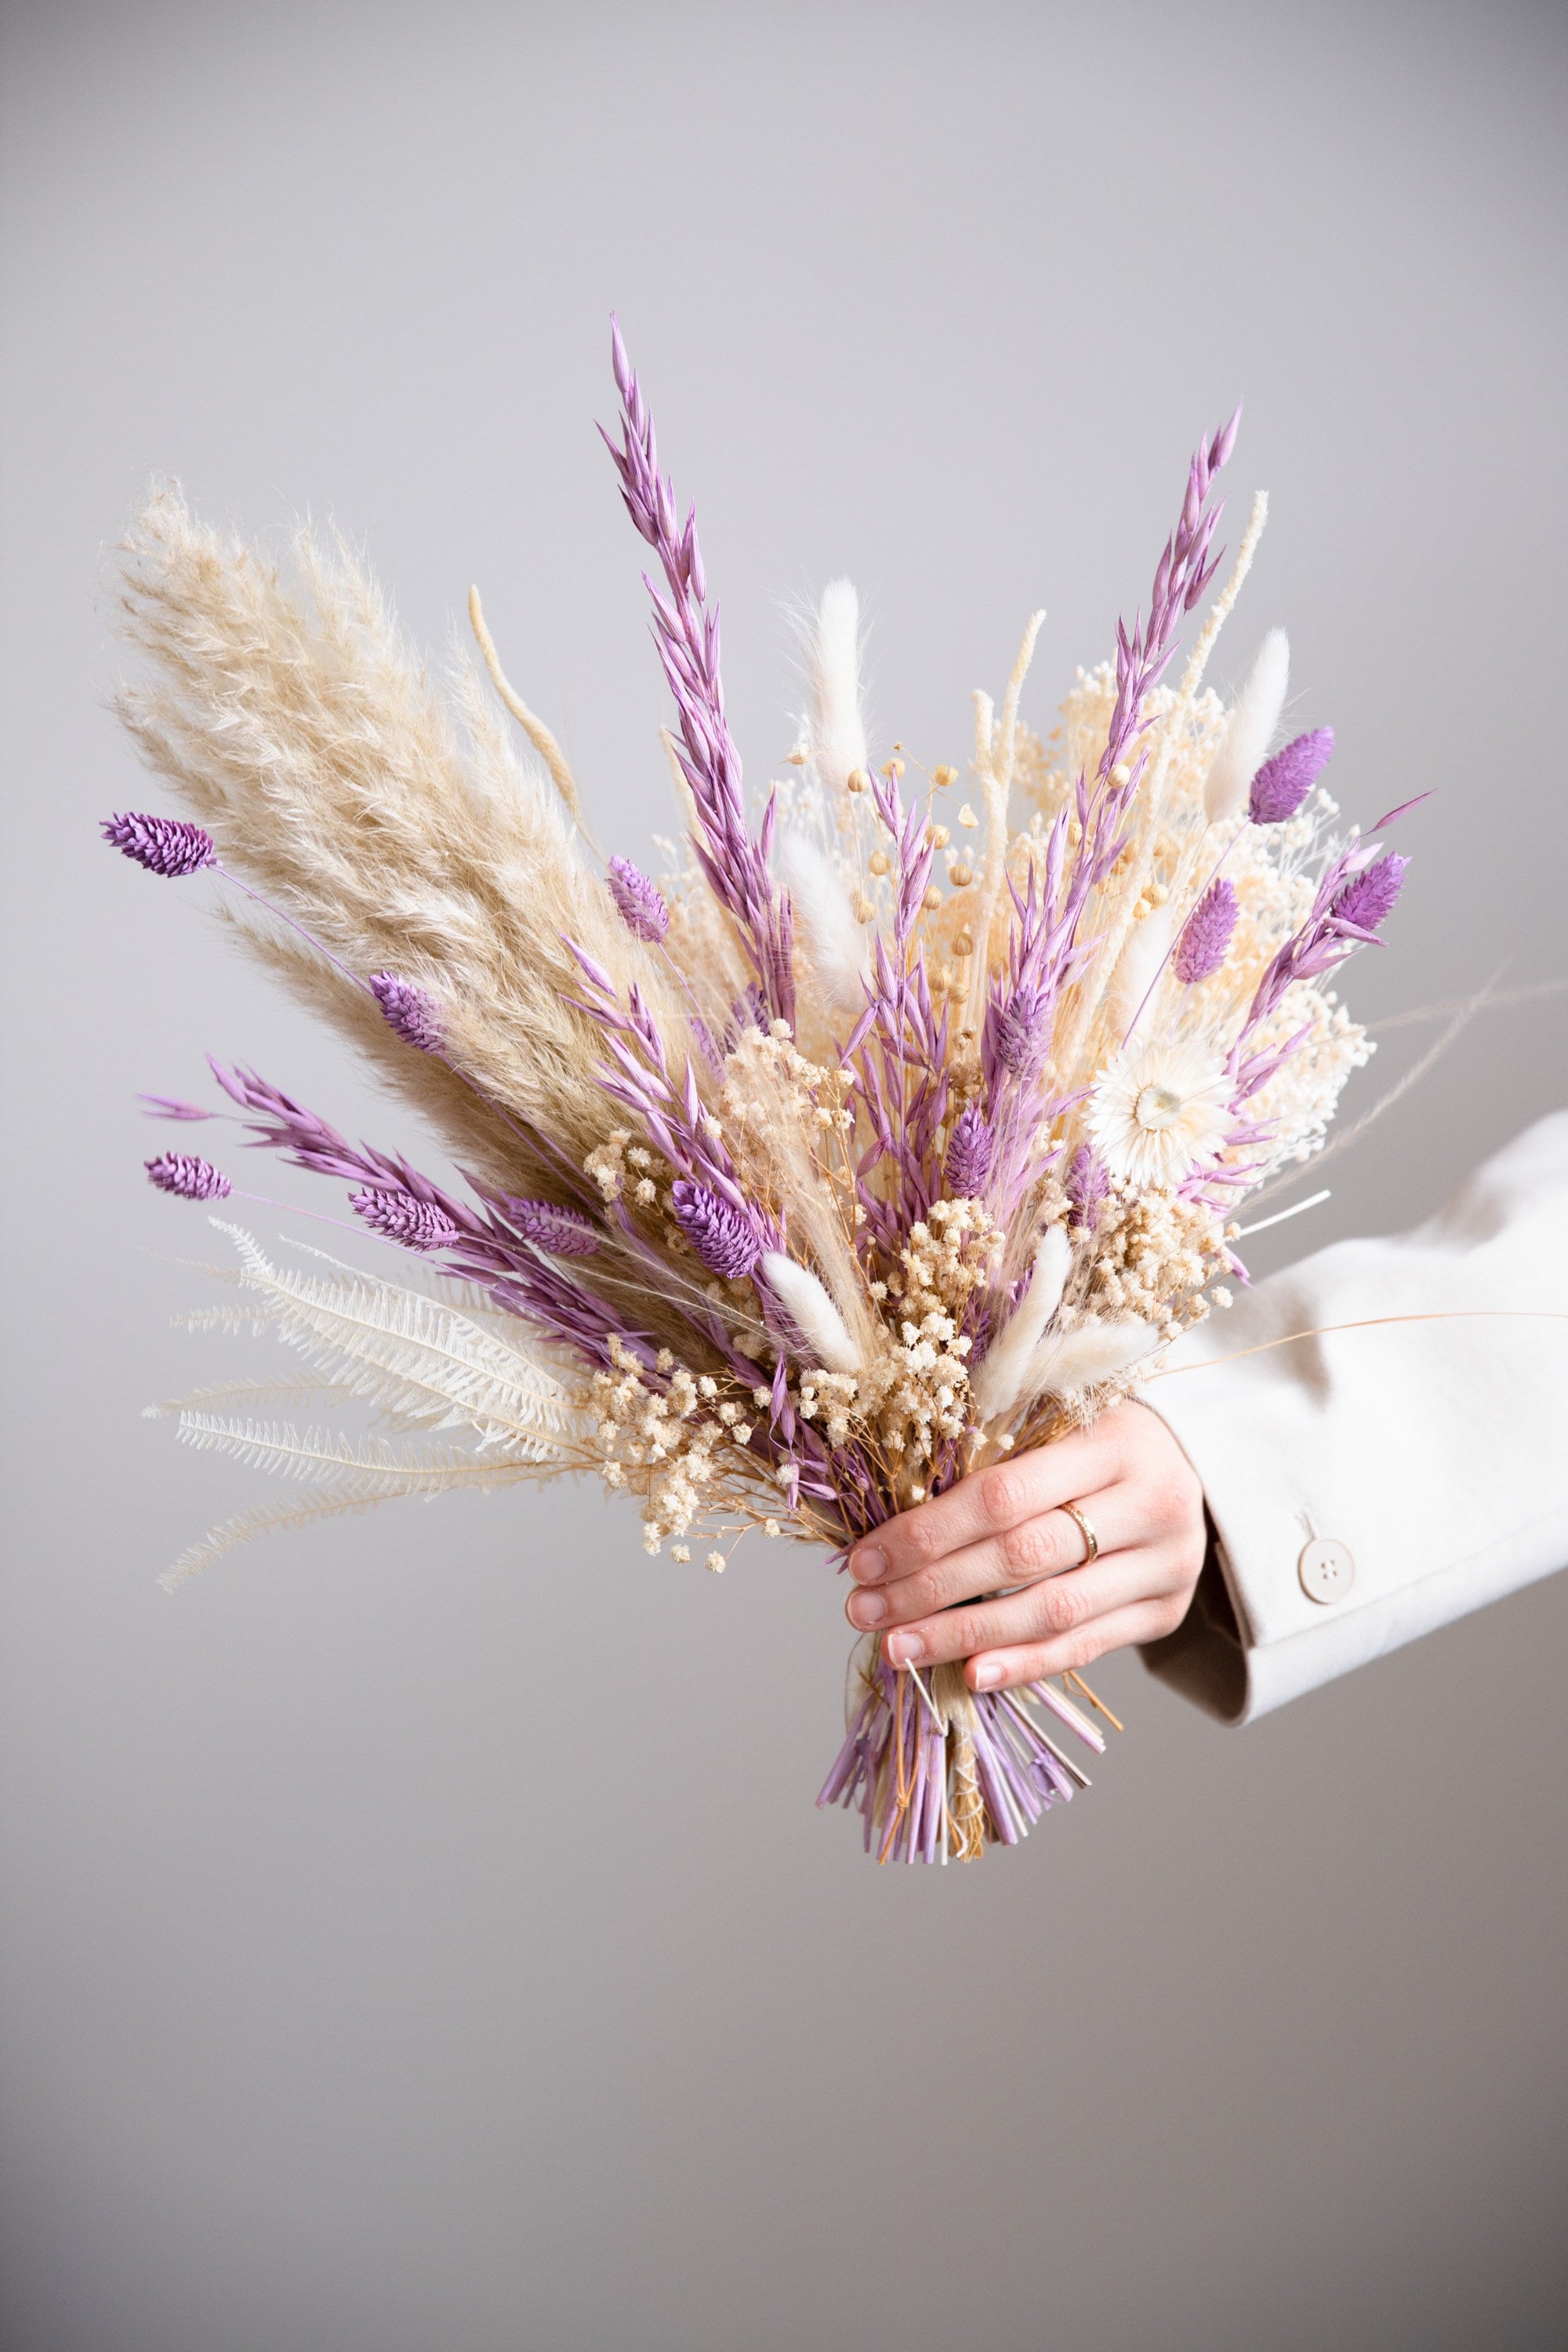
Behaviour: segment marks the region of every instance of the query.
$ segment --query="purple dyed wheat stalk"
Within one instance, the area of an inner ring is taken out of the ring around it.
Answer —
[[[752,835],[745,817],[741,759],[727,724],[720,670],[720,620],[718,605],[710,608],[692,508],[680,527],[670,480],[658,473],[655,428],[616,325],[612,322],[614,369],[623,404],[621,446],[603,433],[620,478],[624,499],[636,528],[659,558],[668,597],[644,574],[653,604],[656,645],[679,715],[677,757],[692,794],[700,826],[693,846],[707,880],[732,918],[773,1016],[794,1024],[793,916],[789,897],[776,887],[768,868],[775,805],[770,797],[760,840]]]

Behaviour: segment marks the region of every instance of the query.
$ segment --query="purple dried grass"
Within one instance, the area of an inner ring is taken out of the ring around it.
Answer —
[[[217,855],[213,837],[196,824],[143,813],[118,813],[100,824],[101,836],[129,858],[153,873],[176,879],[218,865]]]
[[[1172,960],[1176,977],[1189,986],[1196,983],[1216,973],[1225,961],[1240,911],[1237,892],[1229,879],[1222,877],[1212,883],[1196,903],[1180,936]]]
[[[662,943],[668,933],[669,919],[668,905],[656,885],[628,858],[613,855],[608,862],[607,885],[621,919],[636,937],[653,944]]]
[[[537,1200],[499,1196],[499,1202],[510,1225],[528,1242],[552,1255],[575,1257],[594,1255],[600,1248],[602,1237],[589,1219],[578,1210]]]
[[[446,1044],[436,1002],[425,992],[387,970],[372,974],[367,983],[389,1026],[405,1042],[426,1054],[442,1055]]]
[[[763,1246],[754,1222],[748,1212],[708,1187],[682,1178],[672,1188],[674,1212],[679,1226],[705,1267],[723,1280],[737,1280],[752,1274]]]
[[[709,884],[733,919],[773,1016],[794,1023],[793,916],[788,895],[777,889],[767,868],[775,806],[770,799],[759,839],[752,837],[745,817],[741,760],[727,723],[720,669],[719,607],[709,608],[693,508],[679,524],[670,479],[659,474],[654,425],[616,322],[611,321],[613,364],[623,407],[621,445],[600,428],[619,476],[624,500],[636,529],[658,557],[668,593],[662,595],[645,573],[653,604],[655,640],[679,719],[675,754],[691,792],[698,821],[693,846]]]
[[[226,1198],[232,1191],[232,1180],[202,1157],[176,1152],[164,1152],[144,1162],[150,1181],[162,1192],[187,1200],[208,1201]]]
[[[1343,935],[1371,943],[1379,926],[1387,919],[1399,897],[1410,858],[1388,853],[1347,882],[1333,899],[1330,916]]]
[[[390,1188],[363,1188],[350,1194],[350,1205],[371,1228],[401,1246],[422,1254],[449,1248],[459,1239],[458,1224],[435,1203],[401,1190]]]
[[[1099,1208],[1109,1193],[1109,1178],[1106,1171],[1089,1145],[1082,1144],[1074,1154],[1066,1178],[1066,1187],[1073,1212],[1071,1223],[1079,1230],[1092,1229],[1097,1220]]]
[[[948,1194],[954,1198],[975,1198],[982,1192],[992,1166],[994,1150],[994,1134],[977,1107],[971,1105],[959,1115],[949,1138],[944,1164],[944,1175]]]
[[[867,1689],[816,1802],[858,1809],[863,1820],[865,1847],[881,1861],[939,1864],[947,1857],[942,1827],[947,1819],[948,1739],[910,1675],[896,1673],[879,1654],[866,1674]],[[999,1692],[972,1696],[969,1721],[986,1841],[1016,1844],[1054,1804],[1069,1801],[1077,1786],[1087,1785],[1021,1704],[1031,1693]]]
[[[1295,738],[1258,770],[1251,782],[1247,814],[1253,824],[1262,825],[1285,822],[1297,813],[1333,754],[1335,743],[1333,730],[1325,726]]]

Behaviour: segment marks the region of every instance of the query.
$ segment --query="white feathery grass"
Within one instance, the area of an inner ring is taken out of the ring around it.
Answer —
[[[500,1445],[521,1458],[539,1461],[552,1456],[571,1416],[558,1381],[521,1350],[429,1296],[362,1276],[337,1283],[275,1268],[244,1229],[214,1219],[236,1241],[246,1289],[261,1292],[278,1335],[329,1376],[333,1386],[404,1424],[474,1430],[484,1445]]]
[[[165,1400],[142,1407],[142,1419],[160,1419],[212,1409],[268,1406],[279,1410],[301,1406],[336,1391],[336,1383],[325,1373],[318,1375],[239,1378],[210,1384],[176,1398]]]
[[[834,1012],[857,1016],[863,1008],[869,967],[866,933],[856,919],[847,887],[829,858],[807,834],[792,826],[779,835],[774,855],[779,874],[792,898],[799,940],[803,937],[814,975]]]
[[[622,924],[601,877],[585,864],[562,784],[522,756],[470,661],[458,663],[450,704],[437,694],[368,574],[342,544],[323,545],[305,528],[293,541],[294,577],[194,520],[175,489],[155,495],[133,520],[121,549],[123,625],[151,667],[116,697],[117,709],[147,764],[165,778],[232,867],[359,975],[389,968],[437,998],[453,1057],[501,1111],[535,1126],[576,1160],[602,1139],[605,1107],[591,1073],[599,1041],[594,1024],[570,1004],[579,977],[563,934],[595,957],[624,992],[635,980],[657,1018],[679,1024],[679,999],[669,971]],[[375,1013],[323,962],[312,975],[307,960],[289,975],[328,1017],[363,1041]],[[452,1133],[453,1084],[428,1057],[403,1045],[409,1092],[426,1091],[429,1113]]]
[[[459,1485],[485,1491],[526,1475],[499,1463],[468,1463],[467,1475],[452,1475],[440,1486],[416,1486],[405,1482],[387,1492],[317,1492],[288,1499],[279,1498],[255,1505],[210,1528],[202,1538],[185,1549],[156,1580],[168,1594],[239,1546],[266,1535],[312,1524],[325,1518],[366,1511],[395,1495],[425,1494],[428,1496]]]
[[[860,700],[860,657],[858,593],[848,578],[830,580],[823,591],[810,641],[810,722],[812,752],[820,780],[835,793],[843,792],[849,773],[868,766],[868,748]]]
[[[807,1268],[779,1252],[767,1252],[761,1260],[761,1272],[811,1352],[816,1364],[826,1371],[853,1375],[863,1370],[863,1360],[851,1338],[844,1318],[823,1283]]]
[[[371,1502],[404,1494],[433,1494],[486,1474],[491,1466],[454,1447],[427,1445],[405,1453],[378,1436],[359,1441],[314,1426],[301,1433],[290,1423],[249,1422],[197,1412],[182,1412],[177,1428],[180,1441],[199,1450],[223,1452],[247,1466],[287,1478],[319,1484],[340,1498]]]
[[[1072,1397],[1124,1373],[1159,1344],[1159,1335],[1150,1324],[1138,1318],[1109,1320],[1090,1316],[1070,1329],[1047,1339],[1030,1368],[1030,1384],[1037,1392],[1063,1397]]]
[[[1005,1326],[992,1343],[972,1383],[971,1392],[975,1418],[983,1423],[996,1420],[1006,1414],[1024,1394],[1036,1352],[1061,1299],[1072,1258],[1072,1244],[1064,1225],[1053,1224],[1037,1244],[1030,1285]]]
[[[429,1292],[405,1289],[346,1269],[347,1280],[331,1281],[274,1268],[245,1229],[215,1217],[209,1222],[232,1238],[241,1259],[237,1277],[260,1302],[245,1311],[226,1307],[183,1319],[200,1328],[269,1328],[313,1366],[306,1375],[233,1380],[147,1409],[150,1418],[177,1412],[180,1441],[321,1490],[298,1505],[262,1505],[213,1528],[159,1580],[169,1591],[242,1542],[276,1529],[395,1498],[505,1484],[561,1462],[574,1433],[574,1416],[554,1377],[512,1343]],[[239,1418],[223,1407],[301,1404],[324,1393],[368,1404],[395,1427],[465,1431],[479,1438],[474,1452],[457,1444],[399,1449],[380,1436],[360,1441],[313,1426],[301,1433],[291,1422]]]
[[[1119,1042],[1125,1042],[1137,1027],[1172,947],[1172,920],[1169,908],[1160,906],[1131,925],[1120,955],[1108,998],[1113,1028]]]
[[[1285,630],[1276,627],[1268,633],[1241,687],[1205,783],[1204,808],[1210,825],[1236,814],[1244,803],[1254,775],[1266,758],[1285,703],[1289,676],[1289,641]]]

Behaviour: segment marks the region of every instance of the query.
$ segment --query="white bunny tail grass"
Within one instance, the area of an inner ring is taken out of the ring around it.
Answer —
[[[854,1375],[864,1368],[844,1318],[824,1285],[805,1266],[778,1252],[768,1252],[761,1259],[761,1272],[807,1348],[811,1362],[828,1372]]]
[[[830,581],[824,590],[811,635],[811,742],[818,775],[831,792],[843,792],[850,772],[867,768],[868,750],[860,698],[859,609],[857,591],[847,577]]]
[[[865,932],[858,921],[846,882],[816,843],[797,828],[783,832],[775,847],[775,866],[793,900],[798,942],[805,945],[813,975],[833,1012],[853,1017],[864,1007],[869,967]]]
[[[1117,1044],[1125,1043],[1138,1026],[1158,981],[1172,946],[1172,919],[1168,908],[1156,908],[1131,927],[1117,964],[1109,999]]]
[[[1121,1375],[1158,1347],[1160,1336],[1149,1323],[1137,1318],[1109,1320],[1089,1317],[1068,1331],[1047,1341],[1031,1369],[1032,1383],[1039,1392],[1069,1399]]]
[[[1037,1244],[1030,1286],[1002,1331],[992,1343],[971,1386],[974,1415],[981,1422],[995,1421],[1009,1412],[1025,1391],[1034,1358],[1046,1329],[1060,1303],[1072,1257],[1072,1244],[1064,1225],[1052,1225]]]
[[[1266,758],[1284,706],[1289,685],[1289,640],[1282,627],[1269,630],[1240,689],[1205,784],[1205,814],[1211,825],[1237,814],[1243,805],[1254,775]]]

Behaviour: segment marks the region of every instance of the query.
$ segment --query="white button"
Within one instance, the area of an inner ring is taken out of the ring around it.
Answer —
[[[1341,1599],[1350,1591],[1355,1577],[1355,1562],[1347,1546],[1333,1538],[1314,1538],[1303,1548],[1299,1559],[1299,1578],[1304,1592],[1312,1601],[1326,1605]]]

